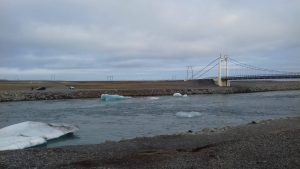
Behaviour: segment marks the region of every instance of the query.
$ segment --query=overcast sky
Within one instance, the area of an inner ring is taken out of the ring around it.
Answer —
[[[263,67],[291,71],[300,71],[300,0],[182,0],[25,0],[0,0],[0,79],[52,79],[54,74],[56,79],[65,80],[106,80],[107,76],[113,75],[115,80],[169,79],[174,78],[181,79],[185,78],[185,70],[187,65],[192,65],[196,71],[217,57],[221,51],[240,61]]]

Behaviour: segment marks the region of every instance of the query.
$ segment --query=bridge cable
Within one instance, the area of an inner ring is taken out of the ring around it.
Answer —
[[[273,72],[286,74],[290,73],[294,74],[295,73],[285,71],[281,71],[270,69],[262,68],[254,66],[248,64],[242,63],[234,59],[230,58],[229,59],[231,62],[232,63],[236,65],[250,69],[262,71],[269,72]]]
[[[260,71],[267,72],[271,72],[271,71],[262,69],[257,68],[243,65],[243,64],[236,63],[230,62],[233,63],[235,65],[240,66],[240,67],[252,70]],[[273,73],[274,72],[276,71],[272,71]],[[277,70],[276,73],[278,74]],[[282,73],[281,71],[280,73]],[[267,75],[266,73],[265,75]]]
[[[195,77],[200,73],[210,66],[212,64],[218,60],[219,59],[221,58],[219,57],[217,58],[212,61],[207,65],[199,71],[198,72],[194,74],[192,78],[194,79],[194,77]]]
[[[199,78],[201,77],[214,68],[220,64],[218,63],[216,64],[209,69],[207,70],[203,73],[196,77]]]

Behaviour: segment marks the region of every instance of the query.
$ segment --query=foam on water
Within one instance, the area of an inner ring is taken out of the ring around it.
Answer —
[[[178,117],[190,118],[200,116],[203,114],[199,112],[195,112],[191,111],[193,112],[177,112],[176,115]]]

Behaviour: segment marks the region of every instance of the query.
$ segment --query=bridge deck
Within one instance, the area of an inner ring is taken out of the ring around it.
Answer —
[[[291,75],[257,75],[241,76],[234,76],[222,77],[222,80],[246,80],[263,79],[300,79],[300,74],[295,74]]]

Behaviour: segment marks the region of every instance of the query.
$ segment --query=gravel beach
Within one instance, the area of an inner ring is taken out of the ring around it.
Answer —
[[[146,168],[235,168],[239,169],[244,168],[270,168],[274,169],[291,168],[300,168],[300,117],[256,122],[251,122],[247,125],[217,129],[205,130],[198,132],[188,133],[173,135],[158,136],[149,138],[139,138],[117,142],[106,142],[102,144],[94,145],[71,146],[56,148],[35,148],[23,150],[9,151],[0,152],[0,168],[103,168],[138,168],[136,169]]]

